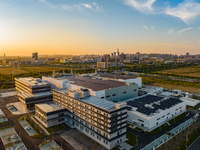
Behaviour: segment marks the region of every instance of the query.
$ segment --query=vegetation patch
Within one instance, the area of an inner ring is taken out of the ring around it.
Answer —
[[[165,123],[166,124],[164,124],[159,127],[155,129],[150,132],[147,132],[146,130],[145,134],[155,134],[167,128],[169,125]]]
[[[129,139],[125,142],[132,146],[135,146],[138,142],[139,144],[139,139],[135,134],[128,132],[127,133],[126,138]]]
[[[186,118],[184,117],[188,114],[186,113],[187,112],[183,113],[180,115],[174,118],[169,121],[170,124],[173,124],[179,121],[184,118]]]

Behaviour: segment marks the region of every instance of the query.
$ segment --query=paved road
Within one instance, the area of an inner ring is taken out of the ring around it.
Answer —
[[[200,137],[198,137],[198,138],[194,143],[193,141],[192,145],[189,146],[187,150],[200,150]]]

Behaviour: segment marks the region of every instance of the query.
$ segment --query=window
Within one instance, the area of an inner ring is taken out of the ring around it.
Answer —
[[[105,97],[108,98],[111,96],[109,95],[107,96]]]
[[[142,120],[138,119],[138,121],[145,122]]]
[[[64,118],[60,119],[58,119],[58,122],[64,121]]]
[[[104,99],[104,97],[101,97],[101,99]]]
[[[64,116],[64,113],[60,113],[62,114],[58,114],[58,117]]]
[[[116,96],[116,94],[112,94],[112,96]]]

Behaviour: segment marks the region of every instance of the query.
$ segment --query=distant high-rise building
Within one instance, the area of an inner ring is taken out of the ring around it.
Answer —
[[[110,59],[110,54],[104,54],[103,57],[104,61],[109,61]]]
[[[119,49],[117,49],[117,56],[119,56]]]
[[[189,53],[186,53],[186,56],[189,56]]]
[[[34,53],[32,53],[32,59],[37,60],[38,60],[38,52]]]
[[[136,58],[139,59],[140,57],[140,52],[137,52],[136,54]]]
[[[5,52],[4,54],[4,59],[5,57]]]

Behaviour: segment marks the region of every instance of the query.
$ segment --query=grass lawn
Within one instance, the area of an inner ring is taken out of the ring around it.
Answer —
[[[65,129],[65,126],[61,124],[53,126],[52,127],[46,128],[49,133],[51,134],[56,132],[61,131]]]
[[[158,86],[169,89],[179,89],[183,91],[193,92],[194,93],[199,93],[200,95],[200,83],[191,82],[181,81],[171,80],[167,79],[163,79],[151,77],[142,77],[143,84],[147,85]]]
[[[168,122],[171,124],[173,124],[179,121],[184,118],[187,114],[186,112],[178,116],[173,119],[172,119]]]
[[[126,138],[129,139],[125,142],[132,146],[135,146],[138,142],[139,144],[139,139],[135,134],[128,132],[127,133]],[[136,144],[136,142],[137,142],[137,143]]]
[[[13,127],[11,126],[4,126],[6,127],[1,127],[0,130],[4,130],[5,129]]]
[[[134,128],[136,130],[139,132],[143,131],[144,130],[138,127]]]
[[[200,65],[196,66],[188,67],[183,68],[171,69],[170,69],[162,71],[158,71],[161,73],[167,73],[172,74],[185,76],[196,77],[200,77]]]
[[[155,129],[150,132],[145,132],[145,134],[155,134],[163,130],[169,126],[169,125],[165,123],[166,124],[164,124],[159,127]]]

